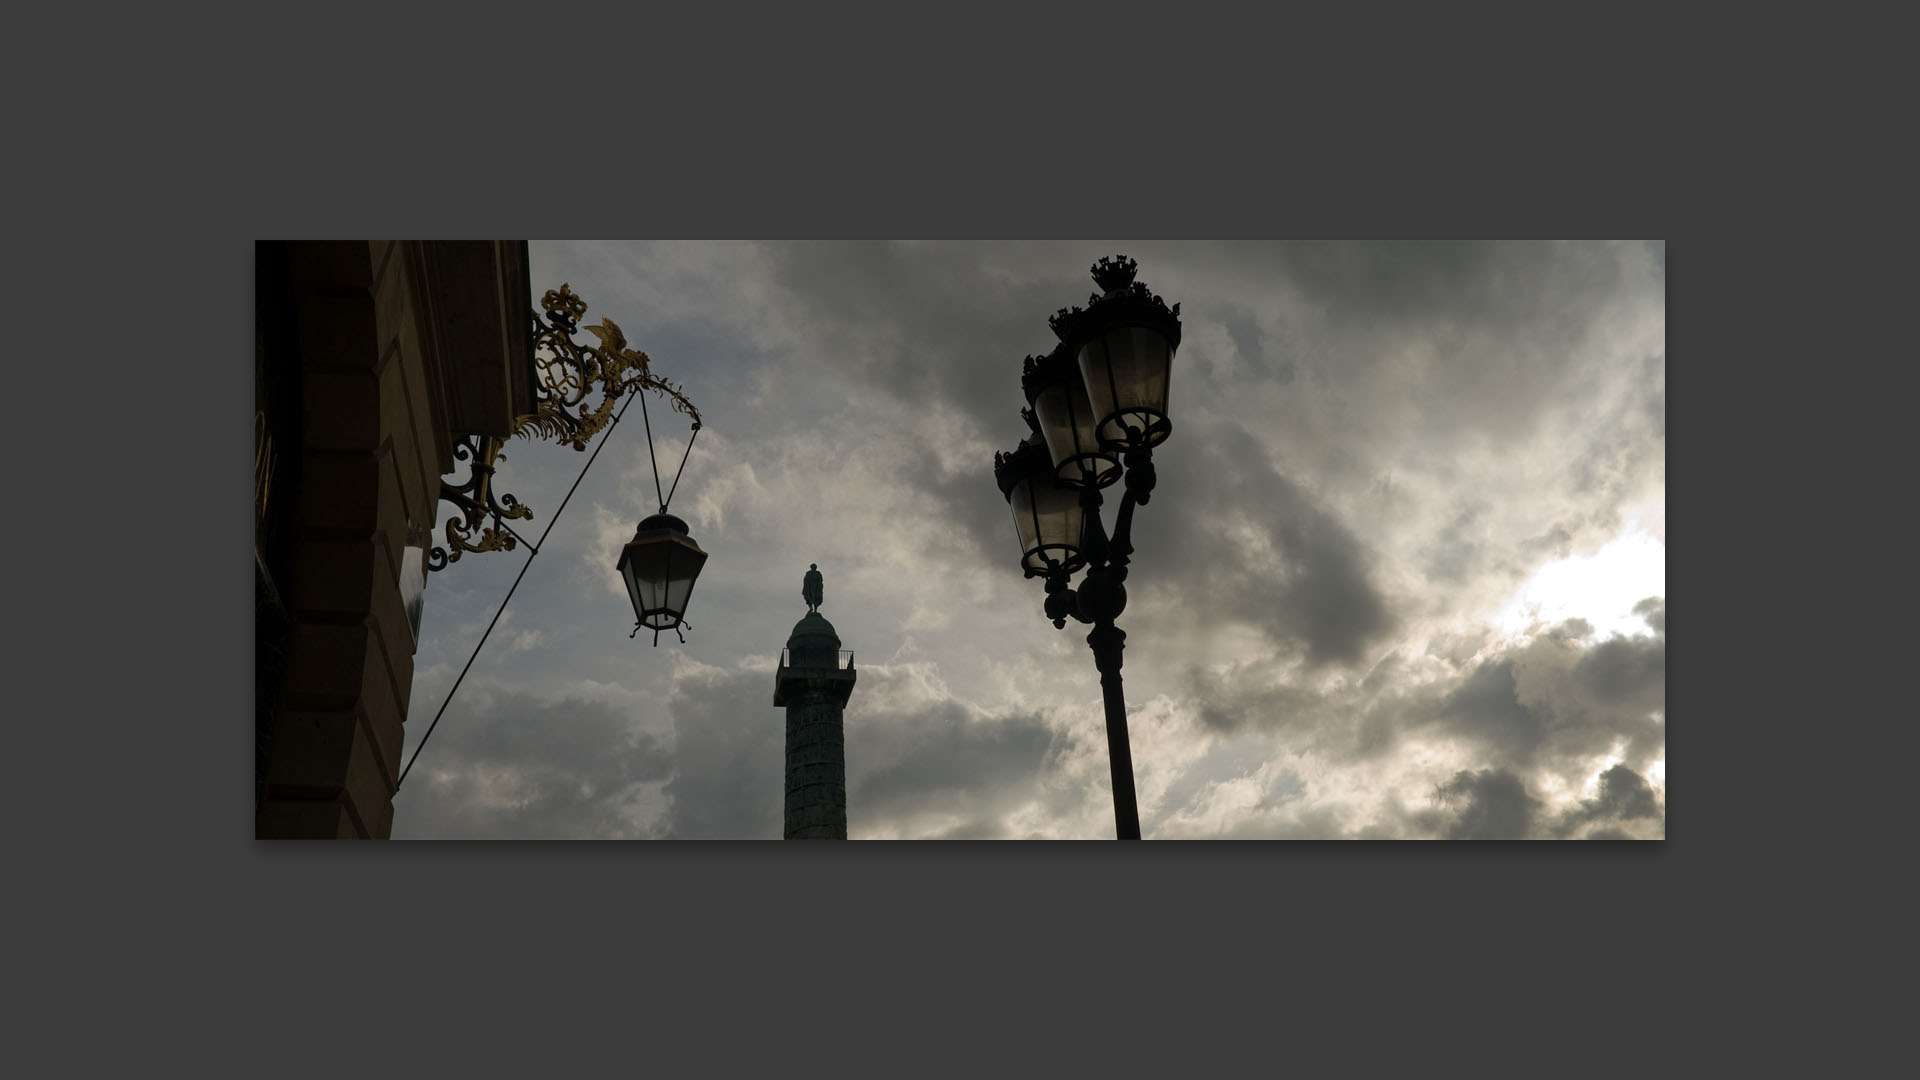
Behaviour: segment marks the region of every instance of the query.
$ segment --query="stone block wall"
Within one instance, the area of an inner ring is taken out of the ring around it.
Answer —
[[[430,534],[438,500],[440,464],[450,453],[447,433],[436,429],[432,391],[441,378],[423,344],[406,246],[389,241],[287,244],[298,356],[277,356],[273,362],[298,364],[303,434],[290,572],[283,586],[290,631],[256,816],[257,837],[385,837],[390,835],[415,646],[399,589],[401,560],[422,557],[408,542]]]

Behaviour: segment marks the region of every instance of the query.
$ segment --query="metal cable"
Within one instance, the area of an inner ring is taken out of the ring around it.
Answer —
[[[464,678],[521,581],[564,508],[603,448],[613,430],[631,403],[630,398],[613,418],[613,422],[602,435],[595,449],[550,519],[538,542],[530,546],[531,552],[493,616],[462,670],[396,782],[395,795],[442,717]],[[649,437],[649,448],[651,454],[651,442]]]
[[[692,431],[687,448],[683,453],[683,459],[678,469],[674,480],[661,504],[661,512],[665,514],[667,504],[676,490],[677,486],[690,452],[692,443],[701,427],[700,422],[696,421],[692,425]]]
[[[643,423],[645,423],[650,462],[652,465],[656,483],[656,494],[659,499],[660,513],[666,514],[666,498],[660,494],[660,481],[657,463],[655,458],[648,412],[644,402],[644,387],[635,390],[635,396],[640,397],[643,411]]]

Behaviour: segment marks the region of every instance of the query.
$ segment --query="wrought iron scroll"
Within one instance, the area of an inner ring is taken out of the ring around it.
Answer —
[[[535,411],[517,418],[510,436],[559,443],[581,451],[613,419],[616,402],[628,392],[651,391],[670,400],[674,410],[689,416],[698,430],[700,414],[678,386],[652,373],[648,355],[628,347],[622,330],[606,317],[585,329],[599,339],[599,346],[581,345],[572,340],[589,305],[565,285],[545,293],[540,303],[545,315],[533,314],[536,372]],[[468,552],[516,549],[517,536],[505,521],[532,518],[533,510],[510,494],[495,495],[492,483],[496,463],[505,459],[502,438],[474,435],[455,443],[455,458],[470,463],[468,480],[457,485],[442,481],[440,496],[461,510],[445,524],[446,547],[434,547],[428,556],[428,568],[438,571]],[[597,387],[601,400],[590,405],[586,400]],[[485,527],[490,517],[496,527]]]
[[[461,514],[447,519],[444,529],[447,547],[434,546],[427,555],[428,570],[440,570],[460,558],[463,552],[509,551],[517,547],[516,535],[505,524],[506,519],[530,519],[533,511],[510,494],[501,493],[496,501],[492,481],[496,462],[504,456],[499,452],[503,441],[497,436],[468,435],[455,441],[453,453],[458,462],[470,462],[468,480],[457,485],[441,480],[440,499],[458,507]],[[497,527],[484,527],[490,517]]]

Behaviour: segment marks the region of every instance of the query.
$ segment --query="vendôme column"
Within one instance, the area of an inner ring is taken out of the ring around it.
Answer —
[[[844,667],[839,666],[840,640],[831,623],[819,614],[824,579],[813,563],[802,584],[808,612],[794,627],[777,670],[774,706],[787,709],[784,839],[847,839],[846,794],[843,715],[856,679],[851,652]]]

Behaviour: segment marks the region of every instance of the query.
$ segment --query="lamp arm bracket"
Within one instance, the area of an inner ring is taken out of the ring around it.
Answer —
[[[1058,572],[1046,574],[1046,598],[1044,606],[1045,614],[1057,628],[1064,628],[1066,618],[1070,617],[1081,622],[1089,621],[1079,613],[1076,591],[1068,585],[1070,575]]]
[[[1080,501],[1083,517],[1082,522],[1081,551],[1090,566],[1095,568],[1105,565],[1110,555],[1110,544],[1100,513],[1102,498],[1097,488],[1089,486],[1081,490]]]
[[[1114,533],[1111,543],[1110,563],[1119,577],[1124,579],[1125,568],[1133,551],[1130,538],[1134,509],[1139,501],[1134,490],[1130,489],[1123,494],[1117,515]]]

